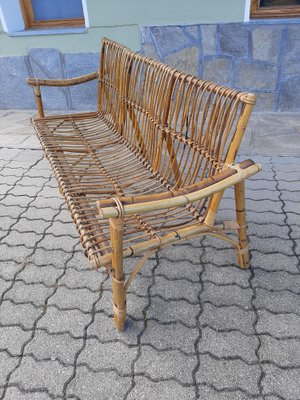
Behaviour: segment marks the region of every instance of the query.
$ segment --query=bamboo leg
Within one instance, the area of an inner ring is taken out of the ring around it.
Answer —
[[[111,247],[112,245],[112,286],[113,290],[114,312],[114,320],[118,331],[122,331],[125,323],[126,315],[126,297],[124,276],[123,267],[123,218],[111,218],[110,221]]]
[[[238,231],[240,250],[238,250],[238,259],[240,267],[244,269],[249,268],[249,255],[248,244],[247,229],[246,222],[245,199],[245,185],[244,180],[235,185],[235,195],[236,211],[237,221],[240,227]]]
[[[36,100],[37,107],[38,109],[38,113],[39,117],[44,117],[43,101],[42,100],[40,87],[39,86],[35,86],[37,87],[34,87],[34,92]]]

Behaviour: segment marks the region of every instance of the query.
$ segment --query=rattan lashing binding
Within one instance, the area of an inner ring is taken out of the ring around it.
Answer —
[[[64,80],[49,80],[29,79],[28,83],[34,87],[39,113],[32,121],[43,148],[51,165],[75,223],[83,246],[92,268],[106,267],[113,277],[114,311],[117,329],[123,329],[126,316],[126,290],[150,254],[173,243],[206,234],[212,235],[228,242],[235,247],[241,268],[249,267],[249,257],[245,215],[244,180],[259,171],[261,167],[249,160],[236,165],[234,161],[255,101],[255,96],[201,80],[134,52],[115,42],[103,39],[99,71],[82,77]],[[97,112],[45,117],[40,88],[44,86],[68,86],[87,82],[93,79],[99,79]],[[237,221],[215,224],[215,218],[224,190],[231,186],[235,187]],[[139,254],[144,255],[125,283],[123,265],[123,258]],[[234,240],[224,232],[229,229],[237,230],[238,242]]]

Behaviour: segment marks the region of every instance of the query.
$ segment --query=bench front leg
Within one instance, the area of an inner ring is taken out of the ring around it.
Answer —
[[[110,226],[111,245],[112,251],[112,287],[113,291],[114,313],[114,320],[118,331],[122,331],[125,323],[126,317],[126,295],[124,274],[123,267],[123,233],[124,225],[123,218],[109,218]]]
[[[235,185],[235,195],[236,215],[237,221],[239,225],[238,235],[239,239],[240,250],[238,250],[238,260],[241,268],[245,269],[249,268],[249,253],[247,231],[246,217],[245,202],[245,182],[241,181]]]

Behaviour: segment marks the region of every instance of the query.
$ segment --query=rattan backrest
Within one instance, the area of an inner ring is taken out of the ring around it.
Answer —
[[[247,121],[244,115],[245,107],[254,104],[255,98],[244,93],[205,81],[174,69],[160,62],[130,51],[127,47],[106,39],[103,42],[100,72],[100,95],[99,99],[100,109],[107,114],[115,128],[130,145],[138,149],[157,172],[174,186],[179,187],[193,183],[198,180],[211,175],[226,162],[233,162],[241,141]]]

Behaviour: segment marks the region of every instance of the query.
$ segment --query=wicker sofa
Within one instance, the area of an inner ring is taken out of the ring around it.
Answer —
[[[246,269],[249,265],[249,256],[245,215],[245,201],[244,180],[260,171],[261,166],[250,160],[235,164],[235,159],[252,109],[255,103],[255,96],[200,79],[174,69],[169,66],[131,51],[127,47],[103,38],[99,71],[77,78],[61,80],[28,79],[28,83],[33,87],[38,107],[38,116],[32,119],[32,123],[57,179],[60,191],[65,199],[79,234],[83,248],[92,268],[105,267],[112,277],[114,317],[118,331],[123,329],[126,317],[126,293],[131,283],[149,256],[160,249],[174,243],[203,235],[211,235],[228,242],[235,248],[239,266]],[[41,94],[41,86],[68,86],[82,84],[94,79],[98,79],[98,98],[97,111],[70,115],[45,116]],[[236,221],[214,222],[224,190],[229,187],[235,187]],[[136,265],[126,279],[122,259],[139,255]],[[233,240],[227,231],[237,232],[237,240]]]

